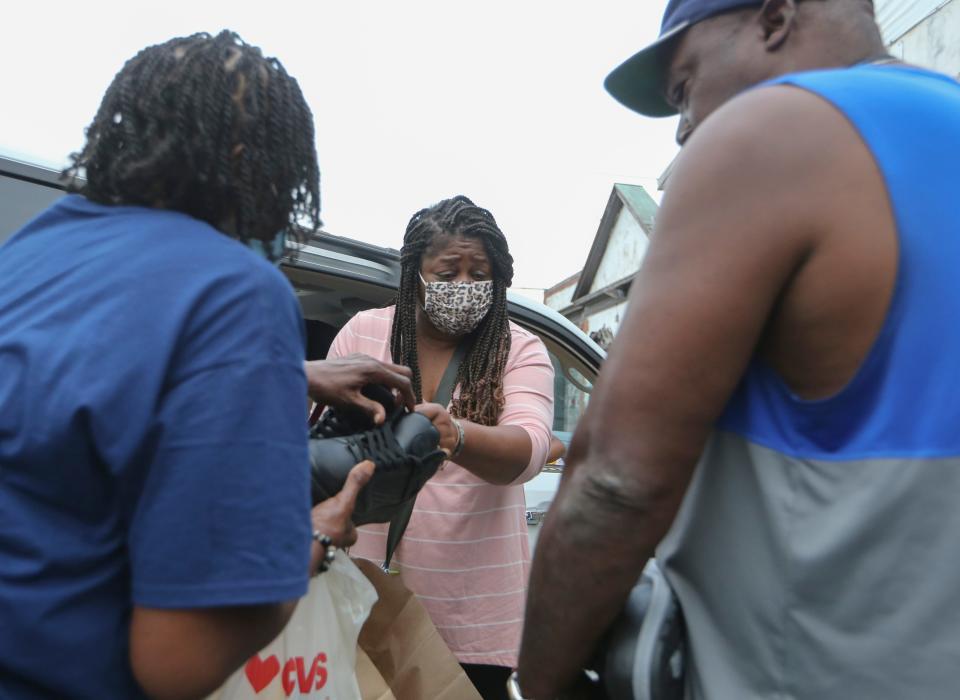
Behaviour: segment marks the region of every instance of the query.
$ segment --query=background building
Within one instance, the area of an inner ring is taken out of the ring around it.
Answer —
[[[605,349],[610,345],[619,327],[626,305],[628,292],[646,251],[648,236],[652,231],[657,205],[641,185],[614,184],[583,270],[545,291],[544,303],[568,318]],[[570,431],[585,409],[589,394],[571,381],[563,381],[559,373],[555,389],[555,430]]]
[[[955,78],[960,77],[960,0],[875,0],[875,9],[878,23],[892,55],[906,62],[929,68],[949,75]]]
[[[642,186],[622,184],[614,184],[583,270],[545,291],[544,302],[571,320],[606,349],[619,327],[630,287],[645,254],[658,206]]]

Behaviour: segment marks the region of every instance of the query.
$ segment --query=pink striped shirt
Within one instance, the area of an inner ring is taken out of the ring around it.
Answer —
[[[530,563],[523,484],[541,471],[548,455],[553,415],[553,369],[544,345],[535,335],[511,323],[512,344],[504,375],[505,405],[498,424],[521,426],[530,436],[532,452],[528,466],[512,484],[505,486],[491,485],[453,462],[447,462],[420,492],[410,522],[391,564],[400,570],[405,584],[419,597],[448,646],[462,663],[516,666]],[[394,308],[364,311],[352,318],[335,339],[327,357],[340,357],[357,352],[390,362],[389,341]],[[359,528],[359,538],[349,554],[382,563],[385,551],[387,525],[369,525]]]

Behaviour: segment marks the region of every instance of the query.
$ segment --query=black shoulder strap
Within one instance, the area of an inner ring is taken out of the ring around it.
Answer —
[[[461,342],[456,348],[450,360],[438,386],[433,402],[441,405],[447,407],[451,401],[456,382],[458,371],[467,352],[467,342]]]
[[[456,382],[458,371],[467,351],[467,342],[460,342],[456,348],[445,370],[437,389],[433,402],[447,407],[451,401]],[[415,496],[402,506],[390,523],[387,536],[385,561],[382,568],[389,573],[398,573],[390,571],[389,564],[409,522],[415,503]]]

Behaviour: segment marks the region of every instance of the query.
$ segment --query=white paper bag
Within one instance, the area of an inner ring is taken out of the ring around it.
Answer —
[[[339,552],[328,571],[312,579],[307,595],[300,601],[284,632],[231,677],[209,700],[279,700],[287,698],[318,700],[361,700],[355,669],[358,634],[377,599],[376,589],[348,557]]]

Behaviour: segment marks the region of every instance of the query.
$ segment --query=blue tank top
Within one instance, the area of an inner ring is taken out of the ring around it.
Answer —
[[[785,77],[776,82],[792,84],[819,94],[838,108],[854,125],[875,158],[887,187],[899,237],[899,268],[895,290],[884,326],[861,370],[843,391],[826,401],[799,401],[773,372],[756,360],[719,425],[784,453],[810,458],[843,459],[952,456],[960,454],[960,362],[960,93],[960,86],[948,77],[909,67],[862,66],[850,69],[818,72]]]
[[[691,698],[868,698],[874,700],[955,698],[960,656],[960,397],[960,99],[960,85],[948,77],[905,66],[860,66],[785,76],[769,84],[789,84],[819,95],[849,119],[873,156],[884,178],[898,234],[899,262],[895,287],[884,325],[860,369],[844,389],[828,399],[807,402],[795,396],[773,370],[755,358],[717,424],[676,521],[657,553],[685,611],[690,634]]]

